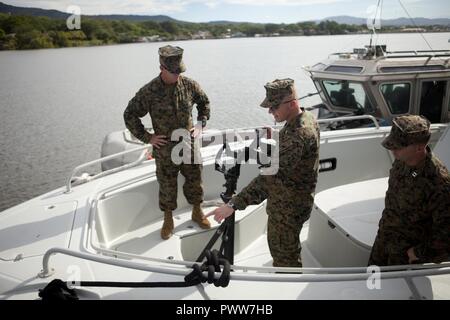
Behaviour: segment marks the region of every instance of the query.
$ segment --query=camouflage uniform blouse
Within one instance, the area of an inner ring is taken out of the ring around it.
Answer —
[[[442,262],[448,259],[450,250],[450,179],[447,168],[431,153],[429,148],[424,164],[417,168],[408,167],[404,162],[396,160],[390,172],[388,189],[386,194],[384,210],[379,224],[380,230],[391,241],[408,244],[409,248],[413,245],[416,256],[422,261]]]
[[[310,197],[314,193],[317,180],[319,159],[320,130],[314,117],[310,112],[304,111],[280,130],[279,137],[279,167],[278,172],[274,175],[259,175],[233,199],[237,209],[241,210],[251,204],[259,204],[267,198],[267,213],[298,214],[305,204],[303,198]]]
[[[189,78],[180,75],[177,83],[173,85],[168,85],[164,83],[160,75],[154,79],[139,90],[129,103],[124,113],[124,118],[126,126],[134,136],[145,143],[149,143],[152,135],[146,131],[140,119],[149,113],[151,118],[154,131],[156,135],[165,135],[170,139],[172,132],[177,129],[182,128],[189,130],[193,127],[192,118],[192,108],[195,103],[198,111],[198,116],[197,120],[208,120],[210,116],[209,100],[197,82]]]

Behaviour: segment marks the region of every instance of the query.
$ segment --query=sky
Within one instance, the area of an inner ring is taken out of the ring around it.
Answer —
[[[65,12],[74,12],[67,9],[71,6],[78,6],[82,14],[90,15],[103,14],[166,15],[178,20],[194,22],[205,22],[223,20],[241,22],[274,23],[293,23],[310,20],[317,20],[332,16],[343,15],[358,17],[368,17],[374,13],[378,2],[382,2],[382,19],[388,19],[408,16],[403,9],[401,3],[405,7],[411,17],[439,18],[450,18],[450,1],[446,0],[0,0],[7,4],[24,7],[33,7],[47,9],[54,9]]]

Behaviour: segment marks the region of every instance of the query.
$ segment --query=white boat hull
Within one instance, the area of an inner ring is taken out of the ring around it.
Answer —
[[[215,287],[212,283],[186,288],[130,288],[76,287],[78,296],[87,299],[301,299],[450,299],[450,264],[446,263],[425,269],[384,272],[372,274],[365,266],[377,223],[382,210],[383,187],[392,161],[390,154],[380,146],[380,142],[389,132],[389,128],[365,128],[321,133],[321,159],[337,158],[337,170],[320,173],[316,201],[309,223],[305,224],[301,235],[303,268],[302,274],[274,272],[301,271],[273,267],[266,241],[266,223],[265,202],[236,213],[235,246],[235,261],[229,285],[225,288]],[[211,220],[214,229],[203,231],[190,221],[190,208],[181,193],[182,176],[179,180],[178,208],[175,212],[175,235],[165,242],[160,239],[159,232],[162,222],[162,215],[157,206],[158,187],[155,175],[154,161],[150,160],[127,170],[108,175],[74,187],[67,193],[63,187],[3,212],[0,216],[0,299],[38,299],[38,291],[54,279],[73,281],[120,281],[132,282],[183,281],[185,275],[192,271],[190,267],[217,228],[217,224]],[[217,145],[202,149],[204,161],[205,211],[213,210],[224,181],[222,175],[213,169]],[[360,191],[349,200],[375,200],[372,207],[363,206],[347,215],[330,215],[330,196],[350,193],[351,188],[342,185],[358,182]],[[259,172],[255,165],[242,169],[238,189],[246,185]],[[432,143],[436,142],[445,129],[446,125],[434,125]],[[370,193],[370,188],[378,182],[377,193]],[[349,216],[358,217],[358,221],[349,224]]]

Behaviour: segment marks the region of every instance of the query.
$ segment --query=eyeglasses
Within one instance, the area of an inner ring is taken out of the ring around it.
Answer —
[[[296,98],[292,99],[291,100],[280,103],[279,105],[275,107],[271,107],[269,108],[270,112],[273,112],[277,110],[283,105],[291,102],[297,99],[294,99]]]
[[[169,69],[162,65],[161,65],[163,69],[164,69],[168,72],[174,75],[178,75],[181,73],[177,72],[173,72],[169,70]]]

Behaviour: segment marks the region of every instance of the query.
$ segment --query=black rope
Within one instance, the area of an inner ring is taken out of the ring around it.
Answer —
[[[207,250],[205,253],[206,260],[202,265],[194,264],[192,272],[186,275],[183,282],[123,282],[101,281],[88,281],[72,282],[73,285],[78,285],[82,287],[117,287],[140,288],[151,288],[160,287],[165,288],[188,287],[198,285],[207,282],[213,284],[217,287],[225,287],[229,284],[231,267],[229,262],[216,250],[211,251]],[[54,279],[43,289],[39,289],[39,296],[44,300],[78,300],[75,290],[67,288],[67,282],[64,282],[60,279]],[[213,278],[216,272],[222,272],[218,279]],[[205,271],[209,272],[207,276],[202,275]]]

